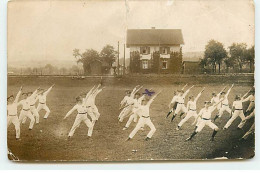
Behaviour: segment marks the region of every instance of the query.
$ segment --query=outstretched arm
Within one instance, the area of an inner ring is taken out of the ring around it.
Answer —
[[[187,84],[185,84],[181,90],[184,90],[187,86]]]
[[[228,87],[226,86],[217,94],[217,96],[221,96],[219,95]]]
[[[133,92],[131,94],[132,99],[136,93],[142,88],[144,87],[142,86],[141,86]]]
[[[21,94],[22,90],[23,87],[21,86],[15,98],[14,103],[17,103]]]
[[[234,85],[233,83],[232,85],[227,92],[225,96],[226,97],[228,97],[229,94]]]
[[[54,86],[56,84],[53,84],[48,90],[43,93],[46,95],[48,95],[51,90]]]
[[[92,94],[95,87],[94,85],[89,91],[86,96],[87,97],[85,97],[87,101],[88,97]]]
[[[196,96],[195,101],[196,103],[197,101],[201,95],[204,91],[205,90],[205,86],[200,93]]]
[[[212,112],[216,109],[217,105],[221,103],[224,99],[223,98],[218,101],[220,102],[215,103],[212,107]]]
[[[194,85],[187,90],[186,91],[183,95],[183,97],[187,97],[186,96],[189,92],[194,86]]]
[[[138,89],[136,88],[140,86],[138,84],[132,91],[130,95],[130,97],[133,97],[136,90]]]
[[[152,97],[148,102],[148,103],[146,104],[150,106],[151,104],[155,99],[155,98],[162,92],[160,91]]]
[[[248,92],[243,95],[241,99],[242,101],[243,102],[248,101],[250,97],[249,95],[245,100],[245,98],[249,93],[251,90],[251,88]]]
[[[76,109],[76,105],[65,115],[64,119],[65,119],[72,114],[72,111],[73,113]]]

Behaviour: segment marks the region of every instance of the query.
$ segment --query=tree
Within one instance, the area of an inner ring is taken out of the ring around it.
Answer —
[[[61,75],[65,75],[67,72],[67,68],[63,67],[59,69]]]
[[[234,61],[236,63],[239,65],[240,73],[242,70],[243,64],[247,61],[246,54],[247,49],[247,45],[244,43],[233,43],[229,48],[230,59],[231,57]]]
[[[115,61],[116,59],[117,51],[115,51],[113,46],[109,45],[107,45],[104,47],[103,48],[100,53],[100,56],[101,60],[107,62],[110,66],[111,68],[112,66],[112,65]]]
[[[52,75],[55,69],[54,66],[53,66],[50,64],[46,64],[44,68],[47,73],[48,74],[50,75],[51,73]]]
[[[252,47],[246,50],[246,55],[245,56],[246,60],[250,63],[250,72],[253,72],[253,69],[255,57],[255,48],[253,45]]]
[[[78,60],[81,59],[82,55],[81,57],[80,50],[78,49],[74,49],[73,51],[73,55],[77,60],[77,62],[78,64]]]
[[[73,75],[78,74],[79,74],[79,67],[77,65],[73,65],[70,70],[71,71]]]
[[[214,40],[210,40],[206,46],[205,48],[204,55],[204,62],[206,61],[207,63],[205,64],[211,64],[213,68],[213,72],[216,72],[216,66],[218,63],[219,70],[218,70],[220,74],[221,63],[223,59],[227,56],[227,53],[225,49],[223,44]]]
[[[91,49],[87,49],[84,53],[81,54],[81,58],[77,60],[79,61],[77,62],[81,62],[83,65],[83,69],[85,74],[89,74],[90,72],[90,63],[94,60],[99,59],[99,53],[95,50]]]
[[[234,58],[229,57],[225,57],[227,58],[224,58],[224,62],[226,66],[226,72],[229,72],[229,68],[234,68],[234,63],[235,65],[234,61]]]

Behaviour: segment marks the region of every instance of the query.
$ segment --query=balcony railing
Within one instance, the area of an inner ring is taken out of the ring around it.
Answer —
[[[151,58],[151,54],[140,54],[140,59],[143,60],[145,59],[150,60]]]
[[[170,58],[170,54],[160,54],[160,58],[164,58],[169,59]]]

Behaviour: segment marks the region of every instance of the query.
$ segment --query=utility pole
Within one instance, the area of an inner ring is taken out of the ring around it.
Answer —
[[[118,43],[118,60],[117,71],[117,75],[119,75],[119,64],[120,66],[119,61],[119,40]]]
[[[123,69],[123,75],[125,75],[126,66],[125,65],[125,43],[124,45],[124,56]]]

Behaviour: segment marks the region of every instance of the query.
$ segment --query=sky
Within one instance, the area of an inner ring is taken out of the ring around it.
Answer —
[[[50,0],[44,1],[12,1],[8,3],[8,62],[15,61],[61,61],[59,60],[69,61],[74,60],[73,53],[73,49],[78,48],[82,52],[87,49],[94,49],[99,51],[107,44],[113,45],[117,50],[117,44],[119,40],[120,52],[120,57],[123,57],[123,45],[125,42],[127,29],[148,29],[152,27],[159,29],[182,29],[184,39],[183,52],[204,51],[205,46],[210,39],[214,39],[223,43],[226,48],[234,42],[241,42],[246,43],[250,46],[254,44],[254,5],[252,0],[164,0],[136,1],[138,0],[96,1],[81,0],[75,1],[54,1]],[[126,51],[126,57],[129,58],[129,48]]]

